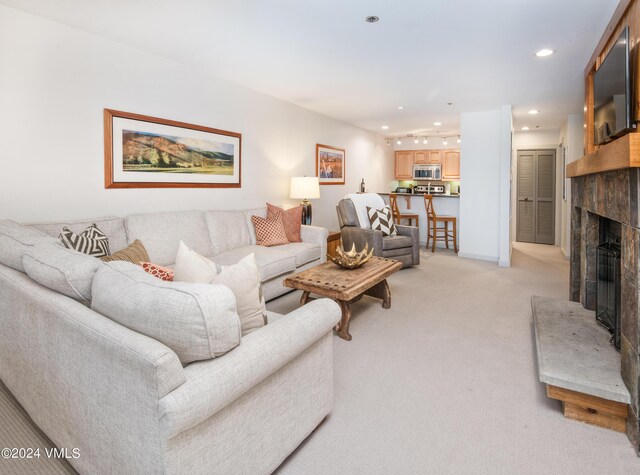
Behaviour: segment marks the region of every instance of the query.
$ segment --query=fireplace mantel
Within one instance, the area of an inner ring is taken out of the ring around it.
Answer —
[[[640,167],[640,132],[633,132],[601,146],[593,152],[573,162],[569,163],[566,167],[566,177],[571,178],[609,171]]]

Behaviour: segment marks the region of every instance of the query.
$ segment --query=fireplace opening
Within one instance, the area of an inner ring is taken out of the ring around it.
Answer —
[[[621,227],[620,223],[600,217],[600,243],[596,249],[596,269],[597,273],[596,290],[596,321],[609,330],[612,336],[611,341],[617,350],[620,350],[621,293]]]

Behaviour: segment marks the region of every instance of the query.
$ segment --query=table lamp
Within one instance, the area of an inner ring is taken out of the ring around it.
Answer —
[[[318,177],[291,177],[290,194],[290,198],[295,199],[302,199],[302,224],[310,225],[312,221],[312,210],[311,203],[307,200],[320,198],[319,180]]]

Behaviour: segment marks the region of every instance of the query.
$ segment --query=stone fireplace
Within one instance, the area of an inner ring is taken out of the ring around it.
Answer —
[[[639,366],[640,340],[639,335],[640,317],[639,308],[640,292],[640,249],[640,168],[628,168],[622,170],[608,171],[571,178],[572,193],[571,244],[570,299],[580,303],[587,309],[596,311],[597,264],[596,251],[603,238],[603,218],[610,220],[620,236],[621,263],[620,278],[620,306],[621,376],[631,395],[630,411],[625,431],[640,456],[640,379]]]

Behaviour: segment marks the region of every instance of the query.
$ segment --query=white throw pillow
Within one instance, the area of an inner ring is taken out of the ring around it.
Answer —
[[[174,282],[209,283],[218,273],[218,266],[213,262],[194,251],[180,241],[177,255],[176,256],[174,270]]]
[[[259,272],[255,258],[253,253],[245,257],[235,264],[228,266],[219,266],[213,262],[189,248],[182,242],[180,242],[174,270],[174,282],[222,284],[230,288],[236,298],[236,311],[241,322],[242,336],[265,325],[266,319],[266,306],[262,292]]]
[[[254,254],[252,253],[242,259],[236,264],[229,266],[221,266],[221,272],[209,282],[213,284],[220,284],[228,286],[232,291],[236,298],[237,313],[240,319],[242,334],[243,336],[266,325],[267,319],[265,300],[262,292],[259,272]]]

